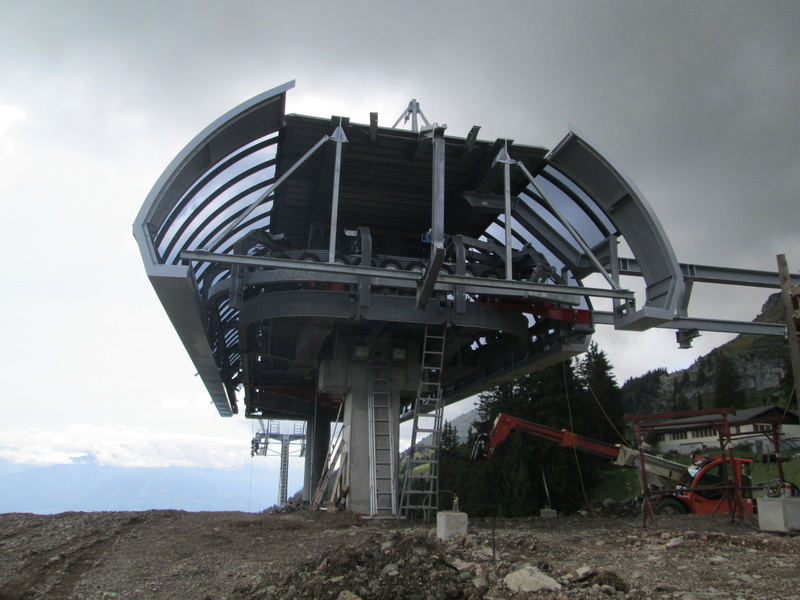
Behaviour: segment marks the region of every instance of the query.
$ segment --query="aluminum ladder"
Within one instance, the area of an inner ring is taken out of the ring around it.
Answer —
[[[372,516],[393,516],[397,515],[395,428],[397,416],[392,409],[391,394],[390,368],[386,365],[370,364],[370,371],[368,395],[368,405],[370,477],[370,511]]]
[[[288,498],[288,474],[289,462],[290,440],[289,435],[283,435],[281,438],[280,472],[279,492],[278,505],[281,507],[287,504]]]
[[[438,501],[438,485],[439,455],[443,421],[443,406],[441,376],[444,357],[445,333],[445,325],[426,325],[421,364],[421,373],[417,396],[414,403],[412,435],[400,504],[400,516],[408,518],[413,511],[422,511],[424,521],[428,522],[437,509]]]

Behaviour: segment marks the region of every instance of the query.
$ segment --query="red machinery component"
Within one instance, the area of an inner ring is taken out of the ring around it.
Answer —
[[[507,310],[531,314],[569,323],[591,324],[592,320],[592,311],[587,309],[578,309],[570,307],[558,306],[551,302],[522,303],[504,302],[474,302],[474,304],[481,304],[495,306]]]
[[[619,465],[644,468],[650,488],[647,493],[656,495],[654,510],[659,515],[684,513],[707,514],[720,514],[732,512],[735,503],[751,514],[755,510],[749,473],[753,460],[734,457],[732,466],[730,459],[721,457],[709,457],[703,464],[690,467],[624,446],[611,444],[576,434],[565,429],[560,430],[528,421],[506,414],[499,414],[483,443],[482,452],[485,457],[491,458],[497,446],[507,439],[511,432],[515,430],[568,447],[610,459]]]
[[[487,458],[491,458],[496,446],[504,441],[512,431],[519,430],[534,436],[551,441],[565,447],[574,447],[592,454],[616,460],[619,454],[619,447],[611,444],[578,435],[564,429],[560,430],[539,424],[527,421],[505,414],[500,414],[495,421],[494,425],[483,447],[484,454]]]

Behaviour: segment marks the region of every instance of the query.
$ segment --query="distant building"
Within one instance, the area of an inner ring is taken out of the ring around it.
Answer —
[[[751,444],[756,452],[765,453],[775,453],[775,448],[771,439],[773,422],[779,422],[780,444],[782,449],[796,448],[800,447],[800,419],[796,413],[786,412],[780,407],[772,405],[763,407],[744,409],[728,416],[732,437],[732,445]],[[710,450],[719,449],[719,435],[717,429],[709,424],[712,421],[722,422],[722,414],[717,420],[714,415],[706,415],[699,417],[692,417],[670,421],[669,423],[654,428],[647,441],[651,445],[656,446],[661,453],[676,452],[682,454],[688,454]]]

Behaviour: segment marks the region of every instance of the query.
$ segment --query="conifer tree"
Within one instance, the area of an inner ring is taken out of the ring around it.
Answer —
[[[784,407],[787,404],[791,405],[796,395],[795,383],[791,363],[788,357],[784,362],[783,374],[780,380],[778,391],[779,397],[779,404]]]
[[[687,411],[691,409],[691,407],[688,398],[681,392],[675,395],[673,406],[674,411]]]
[[[458,441],[458,435],[456,429],[449,421],[445,421],[442,431],[440,443],[440,449],[451,452],[455,452],[459,444]]]
[[[440,494],[438,500],[439,510],[451,510],[453,501],[453,495],[460,498],[461,494],[460,490],[464,483],[462,479],[463,470],[462,465],[467,464],[468,457],[464,455],[463,445],[458,442],[458,434],[452,423],[446,421],[443,426],[440,444],[439,469],[439,486]]]
[[[729,407],[740,408],[744,408],[745,404],[745,395],[741,383],[741,376],[734,362],[725,354],[717,351],[714,366],[714,408],[721,408]]]
[[[593,342],[588,350],[579,362],[577,370],[581,378],[584,390],[588,397],[586,411],[587,428],[585,434],[601,440],[617,443],[621,441],[618,433],[624,430],[623,416],[624,412],[622,393],[617,383],[606,354]]]
[[[518,432],[512,433],[504,443],[497,447],[491,461],[465,462],[474,441],[475,433],[471,432],[467,444],[452,444],[447,424],[443,438],[440,487],[454,492],[460,499],[460,506],[472,515],[513,517],[539,514],[538,510],[548,504],[545,481],[549,490],[552,507],[562,511],[571,512],[585,505],[584,491],[589,492],[594,482],[593,473],[604,460]],[[582,360],[568,361],[498,386],[480,395],[477,408],[482,421],[493,422],[498,414],[503,413],[558,429],[570,429],[585,436],[619,442],[615,427],[622,431],[622,396],[605,353],[593,344]],[[607,413],[615,426],[608,424]]]

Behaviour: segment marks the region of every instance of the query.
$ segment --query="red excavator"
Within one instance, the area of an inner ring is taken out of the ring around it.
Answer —
[[[736,504],[751,514],[755,512],[750,475],[752,460],[740,458],[731,459],[722,457],[694,457],[692,466],[688,466],[623,446],[611,444],[572,433],[564,429],[560,430],[524,420],[505,414],[500,414],[488,434],[479,438],[473,457],[483,454],[487,458],[491,458],[497,446],[516,430],[571,448],[610,459],[617,465],[632,467],[640,467],[643,460],[651,501],[656,515],[691,513],[702,514],[724,514],[736,509]]]

